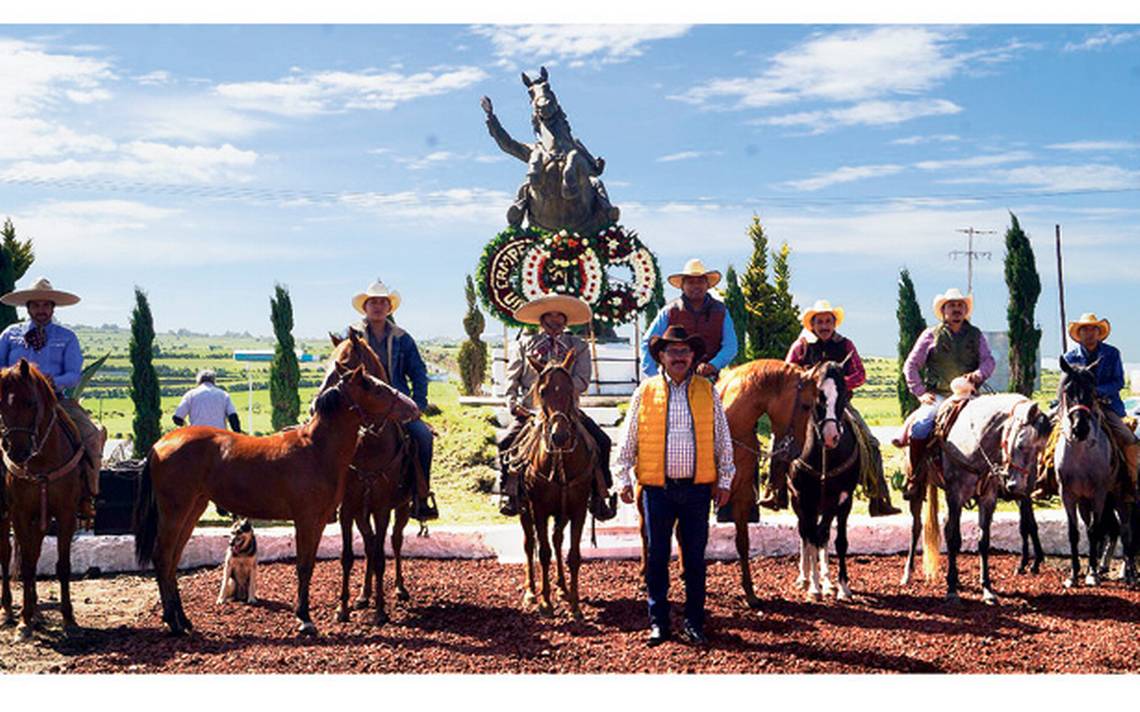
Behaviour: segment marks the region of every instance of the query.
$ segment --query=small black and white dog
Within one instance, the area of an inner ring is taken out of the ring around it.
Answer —
[[[255,534],[249,520],[244,518],[234,523],[224,563],[222,583],[217,603],[221,604],[231,600],[242,600],[251,604],[257,601],[255,593],[256,583],[256,553],[257,547]]]

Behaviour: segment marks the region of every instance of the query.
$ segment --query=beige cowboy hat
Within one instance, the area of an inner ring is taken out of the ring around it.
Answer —
[[[54,289],[47,277],[39,277],[30,288],[10,292],[0,297],[0,303],[11,306],[25,306],[30,301],[40,300],[53,302],[57,306],[69,306],[80,302],[80,297],[72,293]]]
[[[721,280],[721,272],[714,270],[707,270],[700,259],[694,258],[686,262],[681,272],[669,275],[668,280],[669,284],[679,289],[681,288],[685,277],[705,277],[710,288],[715,286]]]
[[[1100,333],[1099,340],[1103,341],[1109,336],[1111,329],[1108,319],[1098,319],[1095,313],[1084,313],[1077,321],[1069,322],[1068,327],[1068,332],[1071,338],[1075,341],[1080,341],[1078,334],[1081,327],[1090,325],[1097,327]]]
[[[963,295],[958,288],[951,288],[944,293],[936,296],[933,301],[933,307],[935,315],[941,322],[943,318],[942,309],[946,302],[953,301],[962,301],[966,303],[966,313],[965,318],[969,319],[972,313],[973,307],[973,295]]]
[[[838,306],[833,307],[828,300],[817,300],[812,307],[805,312],[802,318],[802,324],[807,331],[812,331],[812,319],[819,314],[828,313],[834,314],[835,322],[835,327],[838,328],[843,322],[845,313],[843,308]]]
[[[542,317],[545,313],[558,312],[566,316],[568,326],[586,324],[592,320],[592,311],[588,303],[577,297],[560,294],[548,294],[532,300],[516,310],[513,315],[516,320],[526,324],[539,325]]]
[[[401,298],[398,291],[389,289],[383,282],[378,279],[370,285],[364,292],[356,294],[352,300],[352,305],[354,309],[363,315],[365,315],[364,304],[369,298],[378,297],[387,298],[391,305],[391,313],[395,313],[398,309],[401,302]]]

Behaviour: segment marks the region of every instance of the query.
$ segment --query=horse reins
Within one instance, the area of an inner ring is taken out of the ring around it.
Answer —
[[[11,433],[29,433],[33,444],[31,454],[18,464],[10,458],[6,447],[0,447],[0,452],[7,471],[14,478],[38,484],[40,504],[40,524],[41,532],[46,532],[48,526],[47,503],[47,489],[50,483],[70,472],[74,469],[84,454],[84,448],[79,446],[68,460],[60,466],[45,473],[33,472],[27,464],[41,453],[58,420],[58,414],[61,407],[58,403],[52,409],[52,416],[44,430],[43,436],[39,437],[39,415],[37,411],[32,428],[8,426],[0,414],[0,436],[6,444]]]

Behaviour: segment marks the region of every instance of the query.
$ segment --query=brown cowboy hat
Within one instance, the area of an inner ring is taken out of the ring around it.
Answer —
[[[1095,313],[1084,313],[1079,319],[1068,324],[1068,332],[1071,338],[1075,341],[1080,341],[1078,334],[1081,327],[1086,326],[1097,326],[1099,333],[1099,340],[1103,341],[1109,336],[1111,329],[1108,319],[1098,319]]]
[[[70,306],[79,302],[80,298],[75,294],[54,289],[47,277],[39,277],[30,288],[12,291],[0,297],[0,303],[11,306],[25,306],[30,301],[51,301],[57,306]]]
[[[539,325],[544,314],[554,312],[565,314],[568,326],[586,324],[592,320],[592,312],[588,303],[578,297],[561,294],[548,294],[532,300],[517,309],[513,316],[518,322],[535,325]]]
[[[682,288],[684,277],[705,277],[710,288],[714,287],[721,280],[721,272],[714,270],[707,270],[700,259],[694,258],[686,262],[681,272],[669,275],[668,280],[669,284],[679,289]]]
[[[697,335],[688,335],[686,329],[679,325],[670,325],[661,336],[652,336],[649,340],[648,349],[652,358],[660,363],[660,353],[671,343],[687,344],[692,350],[694,355],[693,361],[695,365],[704,354],[705,348],[703,339]]]

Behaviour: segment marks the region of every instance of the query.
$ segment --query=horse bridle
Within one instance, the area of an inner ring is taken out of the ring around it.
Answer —
[[[343,387],[345,382],[343,376],[334,387],[329,390],[337,390],[343,398],[347,401],[349,411],[357,415],[368,429],[374,426],[376,422],[380,422],[380,432],[387,425],[399,399],[398,395],[393,394],[387,409],[381,416],[377,417],[370,416],[349,394]]]
[[[58,407],[52,409],[52,416],[43,433],[42,437],[39,436],[39,425],[41,410],[39,402],[37,400],[37,410],[31,427],[15,426],[8,425],[0,412],[0,445],[3,449],[5,461],[14,465],[23,466],[40,453],[47,442],[58,416]],[[7,445],[10,441],[10,435],[16,433],[28,434],[33,446],[27,458],[20,462],[16,462],[9,457]]]
[[[1060,401],[1061,408],[1063,412],[1063,416],[1070,426],[1065,433],[1066,440],[1071,442],[1073,433],[1072,428],[1073,424],[1072,419],[1077,415],[1082,412],[1087,414],[1091,421],[1090,436],[1095,437],[1096,433],[1097,417],[1096,412],[1090,406],[1079,403],[1072,405],[1068,405],[1068,394],[1062,389]]]

